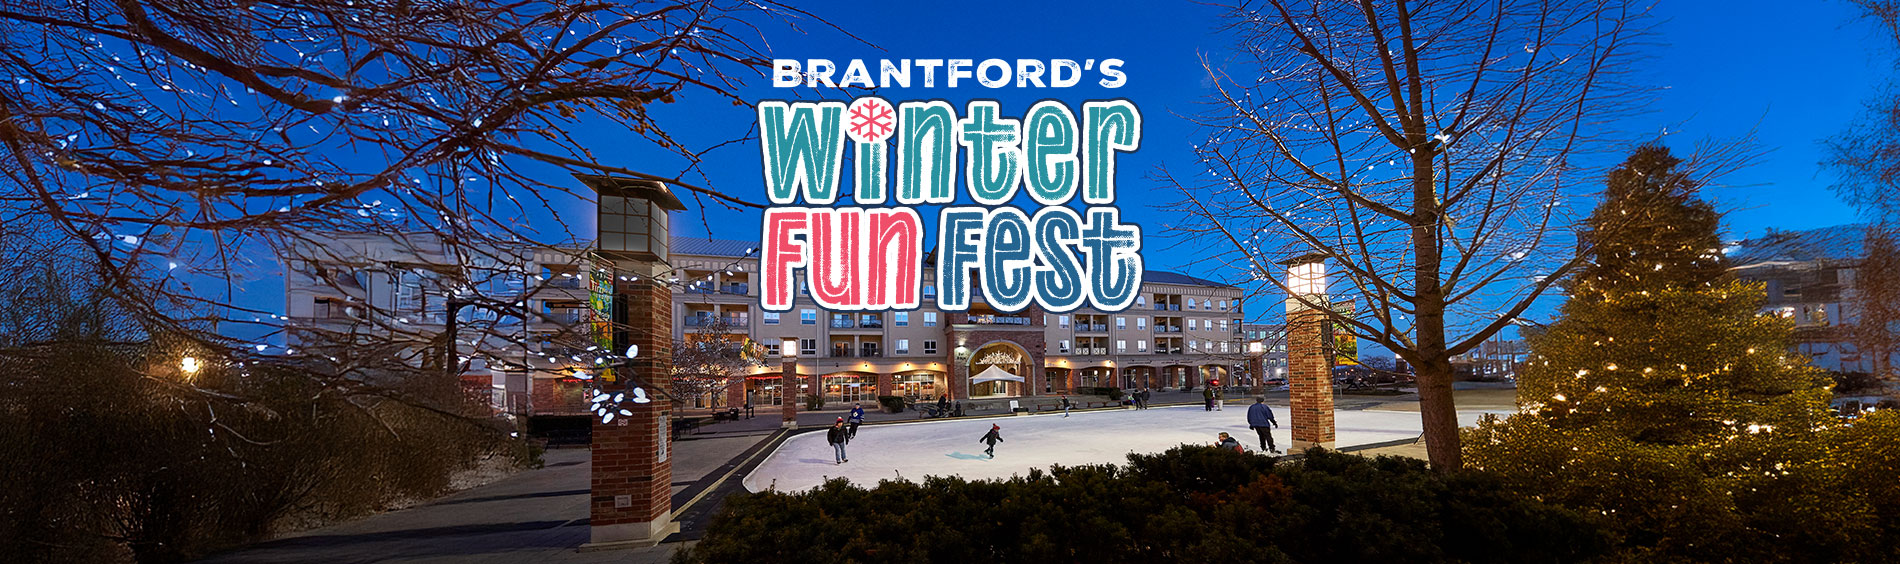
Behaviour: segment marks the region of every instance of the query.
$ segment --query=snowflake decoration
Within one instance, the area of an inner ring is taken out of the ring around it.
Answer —
[[[881,98],[872,96],[859,98],[853,101],[847,108],[847,134],[856,143],[882,143],[894,133],[895,123],[895,112],[891,105]]]

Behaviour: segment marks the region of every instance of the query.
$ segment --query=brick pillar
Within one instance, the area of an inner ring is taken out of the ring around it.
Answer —
[[[1289,300],[1287,319],[1288,378],[1291,389],[1292,450],[1301,450],[1314,446],[1333,449],[1335,441],[1334,407],[1329,364],[1323,344],[1322,329],[1326,316],[1322,311],[1304,307],[1296,301]]]
[[[877,396],[893,396],[893,386],[894,374],[886,373],[878,373],[876,383]]]
[[[969,381],[971,377],[968,356],[956,354],[953,350],[949,380],[949,393],[952,400],[963,400],[969,398]],[[968,354],[974,354],[973,350]]]
[[[1255,355],[1248,358],[1248,373],[1251,380],[1252,389],[1251,395],[1259,396],[1265,394],[1264,381],[1264,355]]]
[[[742,408],[745,402],[746,378],[740,377],[729,385],[726,391],[726,407],[731,408]]]
[[[782,428],[789,429],[797,429],[797,415],[798,393],[797,364],[795,356],[786,355],[781,351],[782,357],[780,389]]]
[[[590,546],[653,545],[678,529],[672,520],[670,447],[669,443],[671,330],[672,326],[671,290],[656,282],[653,264],[623,262],[618,267],[636,272],[637,279],[617,282],[615,300],[625,302],[624,334],[628,342],[615,342],[616,349],[638,344],[640,355],[617,375],[614,387],[634,376],[655,400],[644,404],[625,403],[631,414],[605,424],[593,417],[591,444]]]

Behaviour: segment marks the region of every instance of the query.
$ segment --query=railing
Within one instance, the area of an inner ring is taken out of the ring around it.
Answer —
[[[736,328],[749,327],[749,317],[725,317],[699,316],[698,315],[686,317],[683,325],[687,327],[709,327],[714,326],[721,322],[729,326]]]
[[[735,284],[727,284],[719,288],[720,293],[736,295],[749,295],[749,284],[737,283]]]
[[[1176,333],[1181,332],[1181,328],[1177,326],[1172,327],[1168,326],[1154,326],[1154,333]]]
[[[557,276],[547,281],[547,286],[551,288],[560,288],[577,289],[582,287],[582,280],[577,276]]]
[[[585,318],[585,312],[581,310],[554,310],[547,313],[548,318],[558,323],[570,324],[582,322]]]
[[[716,292],[713,288],[696,283],[688,286],[684,289],[684,293],[695,294],[711,294]]]
[[[969,322],[973,324],[988,325],[1014,325],[1027,326],[1032,324],[1031,318],[1023,316],[1011,316],[991,315],[986,314],[982,315],[970,315]]]
[[[853,351],[849,349],[833,349],[830,356],[834,358],[846,358],[853,357]]]
[[[1094,355],[1105,355],[1109,352],[1107,348],[1094,348],[1092,350]]]
[[[1107,332],[1107,324],[1079,324],[1075,326],[1077,331],[1102,332]]]
[[[867,358],[878,358],[882,357],[881,351],[877,350],[866,350],[860,352],[860,356]]]
[[[858,327],[863,328],[870,328],[874,329],[883,327],[883,322],[881,318],[869,318],[865,319],[861,319],[858,324]]]
[[[856,326],[852,319],[835,319],[835,318],[830,321],[830,327],[834,329],[848,329],[853,328]]]
[[[1173,311],[1181,311],[1181,304],[1169,304],[1168,310]]]

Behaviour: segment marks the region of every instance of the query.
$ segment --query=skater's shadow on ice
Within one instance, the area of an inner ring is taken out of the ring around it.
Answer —
[[[957,452],[945,455],[951,458],[966,460],[987,460],[989,457],[985,455],[971,454]]]
[[[835,464],[838,462],[834,460],[827,460],[811,458],[801,458],[798,462],[810,464]]]

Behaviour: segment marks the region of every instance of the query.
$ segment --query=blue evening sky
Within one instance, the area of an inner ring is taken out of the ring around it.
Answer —
[[[1825,140],[1847,128],[1891,75],[1893,54],[1872,24],[1854,19],[1853,8],[1839,1],[1779,2],[1766,0],[1684,1],[1661,1],[1654,22],[1657,42],[1635,69],[1646,83],[1666,87],[1634,126],[1635,131],[1669,133],[1666,141],[1682,155],[1704,138],[1732,138],[1756,129],[1766,153],[1758,163],[1724,179],[1726,185],[1706,193],[1728,214],[1727,238],[1753,237],[1768,229],[1806,229],[1855,221],[1854,211],[1828,190],[1834,176],[1821,166]],[[890,3],[832,2],[803,6],[876,47],[805,22],[803,32],[763,25],[775,57],[849,59],[953,58],[1124,59],[1129,81],[1122,89],[1103,89],[1090,80],[1070,89],[987,89],[968,81],[967,87],[881,91],[891,101],[944,97],[960,108],[970,98],[1000,99],[1005,115],[1017,117],[1035,100],[1054,97],[1075,105],[1087,99],[1128,97],[1141,107],[1145,122],[1141,151],[1121,158],[1119,204],[1128,220],[1145,227],[1148,268],[1210,274],[1203,257],[1189,249],[1171,248],[1164,230],[1171,217],[1154,207],[1174,197],[1144,176],[1164,162],[1181,169],[1192,169],[1189,150],[1200,134],[1175,114],[1194,113],[1205,92],[1200,56],[1221,57],[1230,40],[1217,31],[1219,8],[1187,2],[1001,2],[985,0],[937,6]],[[743,135],[756,119],[747,108],[690,99],[660,109],[663,121],[688,142],[711,143]],[[731,193],[764,201],[757,144],[733,145],[710,155],[707,181]],[[711,210],[702,218],[695,210],[675,216],[676,234],[754,240],[758,237],[759,212]],[[632,168],[672,175],[680,163],[631,144],[614,145],[614,134],[600,131],[602,156]],[[761,78],[747,89],[751,99],[814,97],[814,92],[772,88]],[[934,210],[925,210],[926,222],[934,225]]]

